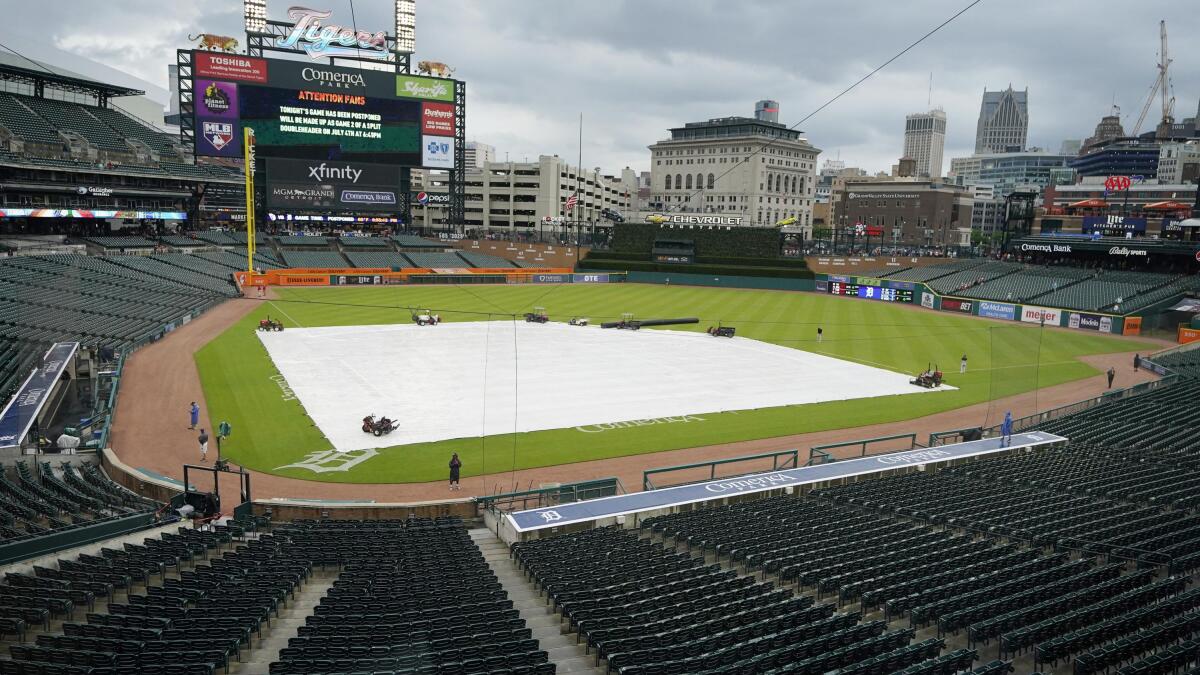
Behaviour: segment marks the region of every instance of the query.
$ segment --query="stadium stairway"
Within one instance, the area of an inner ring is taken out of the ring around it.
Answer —
[[[519,569],[511,557],[507,546],[485,527],[468,530],[470,537],[483,554],[485,559],[532,633],[532,637],[538,641],[540,648],[548,654],[550,662],[555,664],[557,673],[593,673],[597,675],[604,673],[604,669],[596,666],[594,657],[585,655],[583,646],[577,642],[573,634],[562,634],[560,615],[552,612],[545,598],[533,586]]]
[[[289,600],[285,608],[281,609],[277,618],[273,618],[269,626],[263,626],[261,637],[252,645],[252,649],[244,655],[242,661],[232,663],[229,671],[230,675],[268,675],[270,663],[278,660],[280,650],[288,646],[289,640],[297,636],[299,627],[305,625],[306,618],[314,613],[314,609],[333,585],[340,573],[334,568],[325,569],[314,566],[312,576],[308,582],[296,591],[294,599]]]

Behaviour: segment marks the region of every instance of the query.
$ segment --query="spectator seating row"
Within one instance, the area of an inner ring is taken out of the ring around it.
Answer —
[[[1024,303],[1044,294],[1078,283],[1084,283],[1090,272],[1081,268],[1042,266],[1026,266],[1018,272],[999,277],[955,294],[975,299]]]
[[[335,563],[342,569],[336,581],[269,669],[273,675],[345,672],[428,672],[483,673],[553,673],[555,668],[538,644],[458,518],[383,522],[331,521],[300,521],[275,528],[275,536],[287,538],[294,552],[320,564]]]
[[[885,268],[879,272],[878,276],[896,280],[927,283],[942,277],[976,268],[984,264],[987,260],[975,258],[950,260],[931,265],[899,269],[891,269]]]
[[[110,481],[96,466],[74,467],[65,464],[57,474],[47,462],[43,462],[36,471],[23,461],[18,461],[13,468],[11,477],[5,472],[0,472],[0,541],[8,542],[29,539],[73,527],[111,518],[140,513],[151,513],[160,507],[158,503],[143,498]]]
[[[34,644],[16,644],[9,649],[17,672],[84,672],[99,675],[133,672],[212,673],[229,667],[269,619],[311,574],[311,564],[293,550],[288,539],[265,535],[228,550],[241,526],[205,530],[187,529],[144,540],[143,545],[125,544],[123,550],[103,548],[101,556],[81,556],[75,561],[60,560],[57,569],[35,567],[36,576],[6,574],[9,587],[34,590],[44,596],[49,612],[65,612],[68,618],[59,631],[40,634]],[[126,589],[125,602],[109,602],[105,612],[86,612],[82,623],[73,617],[80,604],[89,600],[85,593],[100,594],[107,588]],[[55,667],[75,667],[77,671],[55,671]],[[143,587],[143,593],[131,592],[137,583]],[[151,585],[153,576],[161,583]]]
[[[1175,384],[1134,397],[1111,401],[1077,413],[1044,423],[1038,428],[1070,438],[1077,443],[1103,446],[1153,454],[1157,462],[1181,465],[1196,468],[1200,467],[1200,411],[1192,403],[1200,393],[1200,379],[1188,377]]]
[[[290,268],[345,268],[350,266],[349,262],[340,252],[329,250],[308,250],[304,251],[285,250],[281,252],[285,265]]]
[[[1007,262],[989,261],[979,265],[936,278],[927,282],[930,287],[939,293],[951,295],[962,295],[969,292],[972,288],[981,286],[995,279],[1016,273],[1022,270],[1021,264]]]
[[[716,564],[705,565],[703,559],[619,528],[599,528],[594,530],[513,544],[512,551],[525,573],[550,597],[569,625],[616,673],[695,673],[772,672],[785,666],[800,669],[796,672],[879,672],[907,667],[938,655],[941,640],[910,645],[915,632],[910,629],[888,630],[884,621],[863,622],[860,612],[836,613],[834,604],[815,604],[812,596],[799,597]]]
[[[388,240],[383,238],[371,236],[363,236],[349,237],[343,236],[338,238],[338,243],[343,247],[347,249],[382,248],[390,249],[390,245]]]
[[[1124,300],[1169,284],[1175,279],[1168,275],[1143,272],[1106,271],[1093,278],[1077,284],[1063,287],[1038,297],[1036,302],[1047,306],[1081,310],[1094,311],[1119,305],[1122,312],[1128,310]]]

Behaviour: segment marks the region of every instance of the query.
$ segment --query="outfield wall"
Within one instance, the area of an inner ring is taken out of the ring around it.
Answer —
[[[899,304],[919,305],[927,309],[987,318],[1053,326],[1121,335],[1136,335],[1140,329],[1140,318],[1008,302],[990,301],[939,294],[925,283],[903,281],[851,275],[817,274],[814,282],[815,292]]]
[[[803,291],[814,291],[815,287],[813,279],[727,275],[719,275],[629,271],[628,282],[719,287]]]

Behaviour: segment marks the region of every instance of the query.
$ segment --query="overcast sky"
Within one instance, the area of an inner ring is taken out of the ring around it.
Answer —
[[[584,114],[583,162],[610,172],[649,169],[648,145],[668,136],[667,128],[714,117],[752,114],[754,101],[769,97],[781,101],[781,121],[791,125],[967,4],[970,0],[867,0],[851,3],[774,0],[609,0],[587,3],[558,0],[417,0],[417,58],[446,62],[468,86],[468,138],[496,145],[499,158],[524,159],[547,153],[576,158],[578,116]],[[1181,0],[986,0],[801,126],[808,139],[828,157],[871,170],[887,170],[902,152],[904,114],[927,109],[929,78],[933,75],[932,103],[948,113],[946,158],[971,154],[982,89],[1029,88],[1030,144],[1056,151],[1062,140],[1086,138],[1115,99],[1130,132],[1153,84],[1159,46],[1158,20],[1167,19],[1177,119],[1195,115],[1197,109],[1200,20],[1193,2]],[[36,58],[59,59],[62,67],[81,69],[73,54],[108,65],[165,88],[175,49],[188,45],[187,34],[206,32],[243,37],[241,0],[55,0],[43,2],[0,0],[7,21],[0,31],[4,43]],[[356,0],[353,4],[359,28],[391,31],[392,0]],[[351,23],[350,0],[309,0],[308,7],[334,9],[336,20]],[[270,16],[281,19],[293,2],[271,1]],[[1157,98],[1142,129],[1151,128],[1161,114]]]

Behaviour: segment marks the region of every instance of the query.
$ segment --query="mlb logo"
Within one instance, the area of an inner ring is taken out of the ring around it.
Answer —
[[[204,122],[202,132],[204,137],[216,150],[220,150],[227,146],[233,139],[233,127],[232,123],[222,122]]]

